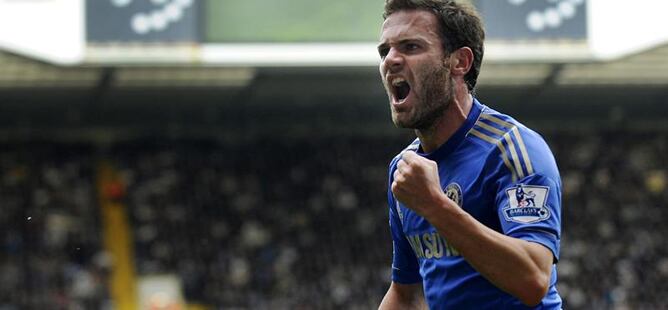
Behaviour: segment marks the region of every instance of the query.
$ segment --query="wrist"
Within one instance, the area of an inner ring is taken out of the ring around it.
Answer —
[[[440,192],[435,195],[433,199],[434,203],[431,208],[427,208],[424,212],[423,217],[429,221],[434,218],[449,212],[457,211],[459,208],[456,203],[447,197],[444,192]]]

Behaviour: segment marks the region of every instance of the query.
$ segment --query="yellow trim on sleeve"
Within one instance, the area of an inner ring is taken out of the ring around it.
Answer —
[[[515,146],[510,136],[510,132],[507,133],[503,135],[503,137],[506,141],[510,150],[511,155],[519,176],[521,178],[525,177],[524,176],[524,172],[520,163],[518,154],[515,148]]]
[[[504,135],[505,133],[502,131],[483,122],[478,122],[476,125],[491,132],[500,136]]]
[[[512,141],[509,136],[511,131],[517,142],[519,151],[525,164],[527,175],[533,174],[534,170],[526,146],[516,125],[503,120],[496,116],[488,114],[482,114],[480,118],[487,120],[509,129],[508,133],[503,134],[497,133],[502,131],[481,122],[478,123],[479,126],[500,135],[503,135],[506,140],[513,155],[513,159],[518,168],[519,176],[523,178],[524,171],[522,166],[518,164],[519,156]]]
[[[508,158],[506,149],[500,140],[496,140],[481,132],[475,129],[472,129],[468,132],[485,141],[497,146],[501,152],[501,156],[505,165],[509,169],[512,174],[512,180],[515,181],[518,179],[516,169],[514,169]]]
[[[515,137],[524,161],[527,169],[527,174],[530,175],[534,173],[530,158],[526,147],[517,127],[516,127],[512,129],[512,130]]]
[[[516,126],[514,124],[507,122],[495,116],[488,114],[484,114],[480,116],[483,119],[489,120],[500,125],[509,129]]]

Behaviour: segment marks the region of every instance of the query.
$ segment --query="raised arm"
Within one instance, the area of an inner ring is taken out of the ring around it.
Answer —
[[[429,221],[446,240],[482,275],[499,288],[514,296],[527,305],[535,305],[541,302],[548,290],[554,256],[551,251],[543,245],[507,236],[488,228],[459,207],[444,194],[440,186],[437,164],[412,152],[406,152],[398,163],[391,190],[397,199]]]

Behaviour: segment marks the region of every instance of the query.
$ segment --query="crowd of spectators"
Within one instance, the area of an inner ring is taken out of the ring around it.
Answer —
[[[0,310],[34,309],[106,309],[110,307],[106,280],[111,262],[102,248],[95,189],[93,152],[90,146],[43,142],[1,144],[0,149],[0,244],[2,251],[0,258]]]
[[[128,185],[128,201],[134,232],[138,272],[142,274],[175,272],[182,277],[186,299],[228,307],[260,309],[366,309],[376,307],[388,283],[391,248],[387,227],[386,184],[388,159],[403,146],[383,139],[331,138],[320,140],[262,139],[245,144],[177,143],[146,148],[146,143],[118,146],[117,158],[118,166]]]
[[[639,133],[607,132],[590,134],[555,134],[550,138],[560,166],[563,184],[563,206],[562,223],[563,229],[561,257],[558,267],[560,282],[559,289],[566,302],[567,309],[668,309],[668,251],[664,238],[668,233],[668,226],[664,224],[668,217],[668,134],[664,132]]]
[[[377,307],[390,282],[391,244],[387,221],[386,190],[388,161],[411,140],[410,135],[398,136],[319,137],[302,138],[277,137],[230,141],[194,140],[155,140],[117,143],[112,149],[96,153],[86,146],[60,145],[8,145],[0,153],[2,211],[0,215],[3,254],[0,258],[0,309],[102,309],[110,304],[106,280],[111,265],[101,243],[100,221],[95,190],[95,162],[102,157],[114,164],[126,186],[123,202],[127,207],[134,240],[135,263],[138,275],[175,274],[180,278],[186,300],[225,309],[369,309]],[[554,132],[545,135],[556,156],[563,179],[563,229],[558,288],[564,300],[564,309],[649,309],[668,308],[668,255],[663,236],[668,234],[664,220],[668,219],[668,132],[585,132],[583,133]]]

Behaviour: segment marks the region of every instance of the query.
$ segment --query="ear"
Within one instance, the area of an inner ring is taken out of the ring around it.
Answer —
[[[458,76],[463,76],[468,73],[472,66],[474,57],[472,50],[468,47],[463,47],[456,50],[450,54],[450,70],[451,74]]]

